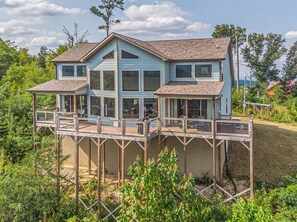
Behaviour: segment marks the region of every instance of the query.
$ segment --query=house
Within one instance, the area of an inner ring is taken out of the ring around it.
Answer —
[[[215,188],[216,182],[222,174],[223,165],[229,140],[248,142],[250,146],[245,145],[252,153],[252,121],[243,121],[232,118],[231,89],[231,84],[233,80],[233,71],[232,52],[229,38],[219,38],[143,41],[117,33],[113,33],[100,42],[79,44],[52,60],[56,65],[56,79],[28,89],[34,96],[34,129],[45,127],[52,128],[54,133],[59,137],[58,149],[62,149],[63,154],[71,156],[65,164],[90,169],[97,169],[98,165],[102,168],[103,178],[106,173],[118,174],[119,183],[125,179],[127,167],[140,155],[145,164],[148,158],[155,158],[164,146],[177,150],[180,160],[180,169],[187,174],[191,173],[194,177],[198,177],[207,172],[213,176]],[[36,110],[36,98],[37,94],[56,94],[58,110],[52,111]],[[78,169],[76,174],[78,182]]]
[[[267,91],[268,95],[273,96],[275,95],[275,87],[278,86],[281,88],[283,88],[283,87],[280,81],[270,81],[268,87],[267,86]],[[289,88],[293,87],[297,82],[297,80],[293,80],[289,82],[288,85]],[[286,94],[291,94],[291,90],[289,89],[284,92]]]

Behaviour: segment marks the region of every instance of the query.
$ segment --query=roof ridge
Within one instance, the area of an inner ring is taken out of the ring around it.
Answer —
[[[230,39],[230,37],[222,37],[218,38],[210,37],[208,38],[193,38],[185,39],[187,38],[183,39],[172,39],[156,40],[148,40],[145,42],[156,42],[171,41],[180,41],[195,40],[208,40],[223,39]]]

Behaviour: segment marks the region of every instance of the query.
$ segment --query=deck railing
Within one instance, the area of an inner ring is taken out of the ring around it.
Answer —
[[[214,129],[213,128],[213,120],[208,119],[186,118],[187,117],[181,118],[165,117],[161,119],[157,117],[155,118],[142,121],[131,119],[124,119],[120,120],[110,119],[107,120],[100,117],[94,118],[87,118],[77,117],[74,113],[70,113],[51,111],[41,111],[39,110],[35,112],[36,124],[47,124],[56,126],[58,131],[71,131],[84,133],[107,134],[129,136],[147,136],[158,132],[162,132],[166,133],[171,132],[175,133],[198,134],[213,135],[215,129],[215,134],[219,136],[230,135],[237,136],[252,136],[252,124],[253,124],[251,119],[221,119],[215,120]]]

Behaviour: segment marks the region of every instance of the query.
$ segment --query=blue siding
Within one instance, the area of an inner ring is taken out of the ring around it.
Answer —
[[[227,51],[226,58],[223,62],[222,61],[223,67],[222,72],[223,70],[223,76],[224,86],[222,91],[221,104],[221,113],[224,114],[232,114],[232,81],[231,76],[230,63],[229,54]],[[228,107],[226,111],[226,99],[227,101],[227,107]]]

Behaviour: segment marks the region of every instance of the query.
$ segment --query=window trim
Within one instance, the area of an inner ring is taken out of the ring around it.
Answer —
[[[140,76],[141,78],[140,73],[140,69],[122,69],[121,72],[121,92],[140,92],[141,90],[141,83]],[[138,84],[138,91],[135,90],[135,91],[124,90],[123,83],[123,71],[137,71],[138,73],[138,81],[139,79]]]
[[[136,60],[140,60],[140,56],[138,55],[132,54],[134,53],[129,52],[126,50],[121,49],[121,57],[120,55],[121,60],[129,60],[127,61]],[[134,55],[138,57],[139,58],[128,59],[130,58],[123,58],[122,51],[124,51]]]
[[[140,106],[141,101],[141,97],[122,97],[122,102],[121,107],[122,111],[121,109],[121,115],[122,119],[133,120],[141,118],[141,109],[140,111],[141,104]],[[124,108],[124,104],[123,100],[126,99],[138,99],[139,103],[138,104],[138,111],[139,109],[138,117],[132,118],[124,118],[123,115]]]
[[[162,84],[161,83],[161,70],[143,70],[142,73],[142,80],[143,92],[154,92],[157,90],[145,90],[145,79],[144,72],[151,72],[149,71],[159,72],[160,74],[159,88],[160,88]]]
[[[177,65],[176,63],[174,67],[175,69],[174,70],[175,74],[175,78],[178,79],[182,79],[182,78],[186,79],[193,78],[193,63],[177,63]],[[176,70],[177,72],[176,67],[179,65],[187,65],[191,66],[191,76],[189,77],[177,77],[177,73]]]
[[[200,64],[195,63],[194,66],[194,75],[195,79],[198,78],[213,78],[213,64],[211,63],[198,63]],[[210,64],[211,68],[210,76],[196,76],[196,66],[204,66],[202,65],[207,65],[209,66]]]
[[[64,78],[73,78],[77,76],[77,74],[76,65],[68,64],[70,65],[61,65],[61,77]],[[65,66],[72,66],[74,70],[73,76],[64,76],[63,73],[63,67],[67,67]]]
[[[116,90],[116,72],[115,70],[100,70],[100,75],[102,75],[102,81],[103,79],[102,83],[102,87],[100,87],[101,90],[99,91],[111,92],[115,92]],[[114,78],[114,90],[105,90],[104,87],[104,73],[105,71],[108,72],[113,72]]]

